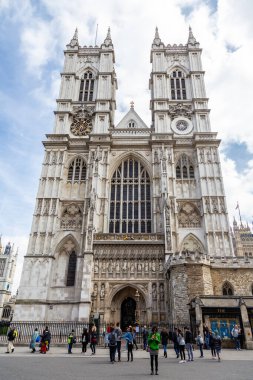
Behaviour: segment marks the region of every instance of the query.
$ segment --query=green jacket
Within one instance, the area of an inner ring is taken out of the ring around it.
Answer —
[[[148,345],[151,350],[159,350],[159,345],[161,341],[161,338],[159,333],[158,332],[156,333],[150,333],[148,337]]]

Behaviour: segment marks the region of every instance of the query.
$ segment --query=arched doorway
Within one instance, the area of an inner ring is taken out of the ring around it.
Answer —
[[[121,305],[121,327],[124,332],[129,325],[133,325],[135,323],[136,315],[136,302],[132,297],[128,297],[124,299]]]

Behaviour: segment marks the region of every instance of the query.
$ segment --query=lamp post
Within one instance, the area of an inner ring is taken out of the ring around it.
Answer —
[[[136,323],[138,323],[139,317],[139,307],[140,295],[137,289],[135,293],[136,306],[135,315]]]

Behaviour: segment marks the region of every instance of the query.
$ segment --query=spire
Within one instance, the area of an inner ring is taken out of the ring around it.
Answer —
[[[190,25],[189,27],[189,32],[188,41],[188,45],[197,45],[198,43],[195,38],[192,32],[192,29]]]
[[[77,47],[79,46],[78,39],[78,29],[76,28],[75,32],[70,42],[67,46],[73,47],[72,48],[77,46]]]
[[[155,37],[153,41],[153,45],[155,45],[160,46],[158,45],[162,44],[159,34],[158,29],[158,27],[156,27],[155,32]]]
[[[130,103],[130,109],[134,109],[134,102],[132,100]]]
[[[106,38],[104,41],[104,45],[108,46],[111,45],[112,45],[111,33],[110,28],[110,27],[108,27],[108,30]]]

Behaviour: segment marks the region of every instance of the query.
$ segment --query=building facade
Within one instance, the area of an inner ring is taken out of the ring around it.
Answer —
[[[208,102],[205,89],[200,47],[190,28],[187,44],[167,45],[161,42],[157,28],[151,49],[150,101],[151,117],[151,127],[147,126],[137,113],[132,102],[128,112],[118,124],[114,123],[116,103],[117,77],[114,69],[115,57],[110,29],[101,47],[80,46],[76,31],[66,50],[59,97],[56,101],[55,124],[53,134],[47,134],[44,142],[45,152],[28,249],[25,259],[16,307],[15,320],[69,320],[88,321],[91,313],[99,316],[101,321],[110,322],[120,321],[123,326],[138,321],[142,323],[171,321],[189,323],[189,303],[194,297],[220,294],[224,277],[215,273],[235,259],[234,247],[229,224],[218,149],[220,142],[210,126]]]

